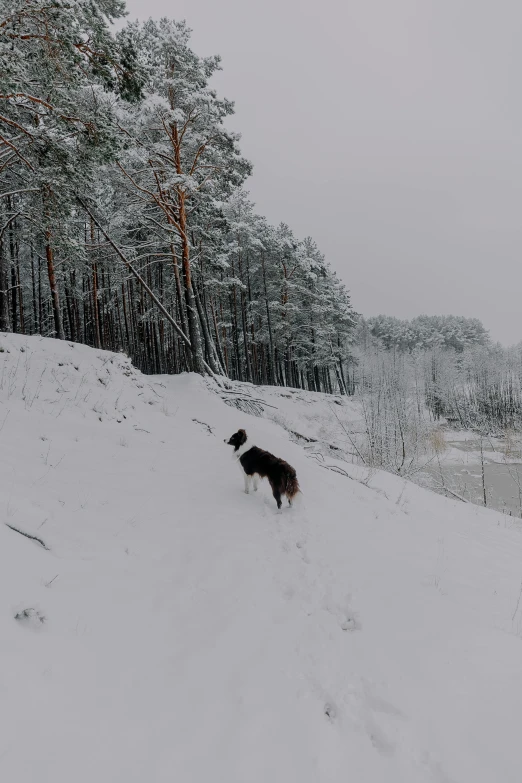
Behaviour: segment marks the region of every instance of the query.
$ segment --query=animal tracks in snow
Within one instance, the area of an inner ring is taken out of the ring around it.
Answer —
[[[356,631],[362,629],[362,624],[359,615],[352,607],[352,598],[351,593],[346,594],[342,601],[336,601],[332,595],[327,593],[323,602],[323,609],[335,618],[336,622],[343,632],[349,632]]]
[[[401,756],[405,748],[413,767],[427,767],[415,751],[417,745],[411,723],[392,702],[381,696],[377,687],[363,679],[354,678],[350,666],[352,644],[349,640],[352,634],[363,629],[361,617],[355,608],[351,591],[342,592],[342,583],[346,589],[346,579],[315,556],[313,532],[310,528],[307,515],[295,511],[278,518],[275,524],[276,536],[284,556],[292,560],[292,565],[285,569],[286,580],[280,587],[286,600],[300,606],[304,615],[303,635],[308,644],[317,644],[329,661],[328,668],[314,673],[317,657],[303,651],[303,674],[310,686],[316,705],[332,728],[345,732],[349,724],[368,743],[376,754],[389,759]],[[436,783],[445,780],[434,771]],[[346,644],[338,642],[340,636],[346,639]]]
[[[395,744],[387,738],[385,734],[374,721],[369,721],[366,727],[369,738],[373,746],[380,754],[387,755],[392,755],[395,750]]]
[[[46,616],[37,608],[27,607],[21,609],[14,614],[14,618],[22,627],[29,628],[32,630],[41,630],[46,622]]]
[[[330,722],[334,722],[337,716],[337,709],[334,703],[327,702],[324,706],[324,713],[327,718]]]
[[[304,542],[300,540],[298,540],[295,545],[298,550],[300,555],[303,562],[304,563],[308,565],[310,564],[310,560],[308,556],[306,551]]]
[[[306,614],[310,616],[321,609],[334,617],[339,628],[344,632],[351,632],[361,630],[362,626],[360,615],[351,607],[351,596],[349,592],[342,601],[336,601],[332,596],[333,585],[336,583],[335,574],[315,563],[308,553],[308,537],[306,533],[308,521],[305,515],[297,515],[293,509],[291,516],[278,525],[282,549],[285,554],[292,556],[298,555],[298,585],[285,585],[283,591],[286,598],[300,599],[304,605]],[[296,528],[298,524],[301,529],[301,535],[295,540]],[[332,577],[325,582],[324,574]],[[289,518],[293,527],[285,524]]]
[[[341,629],[344,631],[352,631],[361,630],[362,626],[356,614],[348,615],[340,624]]]

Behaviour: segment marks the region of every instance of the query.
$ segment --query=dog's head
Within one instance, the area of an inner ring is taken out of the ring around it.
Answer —
[[[225,438],[225,443],[234,447],[234,451],[236,451],[242,447],[245,444],[247,439],[247,435],[244,429],[240,429],[229,438],[228,442]]]

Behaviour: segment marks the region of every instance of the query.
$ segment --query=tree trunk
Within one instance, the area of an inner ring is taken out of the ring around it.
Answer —
[[[190,250],[187,231],[188,231],[185,201],[186,196],[182,188],[176,188],[179,219],[178,228],[181,244],[185,291],[185,298],[187,313],[189,338],[191,346],[193,368],[196,373],[204,374],[204,362],[202,342],[198,322],[198,317],[192,284],[190,262]],[[180,146],[180,141],[176,123],[172,123],[171,129],[177,173],[182,174]],[[170,91],[169,96],[172,110],[175,108],[175,95]]]
[[[175,248],[173,244],[171,244],[171,251],[174,270],[176,291],[176,295],[179,313],[179,318],[182,330],[185,334],[189,334],[189,331],[183,297],[180,272],[178,261]],[[182,348],[185,361],[191,370],[192,358],[186,351],[184,343]],[[169,218],[169,223],[173,223]]]
[[[217,353],[208,328],[202,303],[196,285],[194,287],[194,295],[204,339],[210,366],[215,373],[219,374],[223,374],[223,368],[220,367]]]
[[[50,215],[49,204],[51,197],[51,190],[47,185],[43,192],[44,210],[46,214],[47,227],[45,231],[45,251],[48,276],[50,288],[55,330],[55,337],[64,341],[65,337],[63,327],[59,296],[55,271],[54,258],[54,254],[52,246],[51,219]]]
[[[36,289],[36,283],[34,261],[34,257],[33,248],[31,244],[31,269],[32,291],[33,315],[33,332],[39,332]]]
[[[270,382],[275,384],[276,382],[275,362],[274,347],[270,311],[267,291],[266,274],[264,253],[261,254],[264,287],[265,301],[269,339],[269,372]]]
[[[41,270],[41,262],[39,254],[38,256],[37,264],[38,268],[38,311],[39,329],[39,333],[42,334],[43,332],[43,306]]]
[[[7,265],[6,260],[5,246],[4,242],[0,239],[0,331],[6,332],[9,331],[9,319],[8,296]]]
[[[94,222],[91,217],[90,224],[91,252],[93,257],[92,266],[92,292],[93,310],[94,332],[94,338],[95,347],[99,349],[103,348],[101,335],[99,309],[98,292],[98,275],[95,251],[95,227]]]
[[[185,206],[185,196],[182,192],[179,197],[180,215],[179,221],[181,229],[182,259],[185,289],[185,299],[187,312],[189,332],[189,336],[192,352],[193,367],[194,371],[200,374],[204,374],[204,362],[201,336],[198,324],[198,318],[191,276],[190,259],[190,251],[187,234],[186,235],[187,226]]]
[[[10,238],[10,256],[11,266],[10,270],[11,276],[11,320],[13,333],[18,333],[18,302],[17,279],[16,271],[17,259],[16,260],[17,250],[14,231],[15,221],[10,224],[9,236]],[[11,200],[7,199],[10,207]]]
[[[225,375],[227,374],[226,368],[226,364],[221,345],[219,330],[217,322],[216,313],[212,297],[210,297],[210,304],[212,315],[215,335],[216,337],[216,348],[219,360],[222,367]]]
[[[49,229],[45,231],[45,248],[48,276],[51,294],[55,331],[55,337],[64,341],[65,337],[63,327],[60,304],[54,265],[54,256],[51,241],[51,233]]]

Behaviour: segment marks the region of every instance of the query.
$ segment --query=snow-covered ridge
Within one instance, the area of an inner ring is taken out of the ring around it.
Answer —
[[[65,414],[80,415],[88,420],[114,420],[120,422],[127,418],[132,419],[135,411],[142,403],[156,405],[161,396],[154,389],[154,384],[133,367],[127,356],[106,351],[95,350],[83,345],[37,337],[26,338],[22,335],[0,334],[0,391],[2,403],[6,405],[22,401],[25,409],[49,413],[57,418]]]
[[[359,468],[342,463],[348,477],[320,466],[288,432],[292,425],[308,436],[333,400],[305,392],[295,405],[284,391],[235,387],[227,391],[264,400],[272,421],[223,403],[224,392],[198,376],[143,377],[122,356],[35,337],[0,335],[0,635],[3,663],[0,678],[0,779],[20,783],[144,783],[229,781],[233,783],[339,783],[347,779],[363,783],[520,783],[519,717],[522,694],[522,537],[501,515],[446,500],[388,474],[365,475]],[[253,440],[294,464],[304,491],[300,507],[278,515],[268,487],[246,497],[240,476],[222,439],[244,426]],[[309,430],[300,410],[309,410]],[[324,461],[335,468],[333,453]]]

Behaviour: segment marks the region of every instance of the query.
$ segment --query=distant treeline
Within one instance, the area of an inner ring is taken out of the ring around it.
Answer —
[[[359,334],[358,341],[363,344],[368,342],[369,337],[375,338],[382,347],[389,349],[394,348],[401,351],[428,350],[436,347],[452,349],[460,353],[470,347],[489,344],[489,336],[481,321],[475,318],[467,318],[460,316],[447,315],[437,316],[420,315],[410,320],[403,320],[390,316],[381,315],[364,320],[362,318],[359,327]]]

